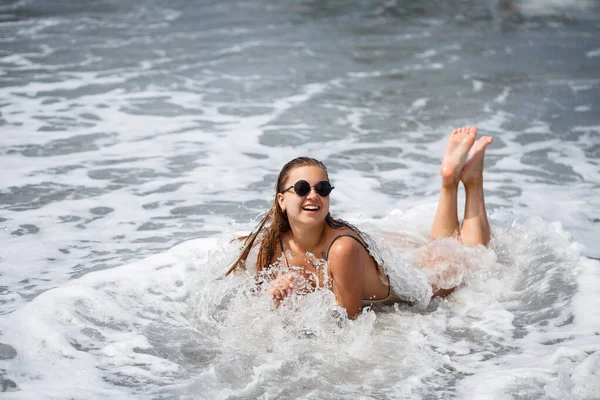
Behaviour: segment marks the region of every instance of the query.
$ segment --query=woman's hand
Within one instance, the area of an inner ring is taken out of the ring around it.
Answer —
[[[267,294],[271,296],[273,300],[276,307],[279,307],[281,301],[291,294],[294,287],[294,282],[295,276],[291,274],[287,274],[279,277],[271,282],[271,287],[267,290]]]

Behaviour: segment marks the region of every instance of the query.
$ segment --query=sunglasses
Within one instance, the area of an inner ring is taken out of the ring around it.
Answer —
[[[334,189],[328,181],[321,181],[314,186],[311,186],[307,181],[303,180],[298,180],[294,185],[289,187],[280,193],[285,193],[290,190],[294,188],[294,191],[298,196],[303,197],[309,194],[312,188],[314,187],[317,194],[322,197],[327,197],[331,192]]]

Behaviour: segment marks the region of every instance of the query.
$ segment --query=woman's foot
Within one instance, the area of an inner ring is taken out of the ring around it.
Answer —
[[[475,141],[472,147],[468,158],[464,164],[460,175],[460,179],[466,187],[469,186],[482,184],[483,180],[484,157],[487,146],[493,142],[493,137],[489,136],[485,136]]]
[[[475,142],[475,138],[477,134],[477,129],[474,127],[463,127],[452,132],[448,141],[443,160],[440,168],[440,172],[444,185],[458,185],[458,183],[461,179],[462,170],[470,150],[473,146]]]

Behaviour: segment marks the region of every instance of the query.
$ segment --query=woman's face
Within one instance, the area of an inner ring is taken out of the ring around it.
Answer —
[[[292,169],[284,183],[284,190],[295,184],[298,180],[305,180],[310,184],[311,188],[310,192],[305,196],[298,196],[293,188],[283,193],[278,193],[277,198],[280,206],[287,214],[290,224],[312,225],[323,222],[329,212],[330,196],[322,197],[317,194],[313,187],[322,181],[328,181],[327,175],[322,168],[314,166],[303,166]]]

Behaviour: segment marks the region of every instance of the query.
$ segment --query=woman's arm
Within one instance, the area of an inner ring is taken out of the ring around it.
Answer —
[[[338,303],[346,309],[349,317],[354,318],[361,312],[363,293],[362,293],[364,274],[364,254],[360,253],[366,251],[357,241],[351,238],[346,237],[336,240],[329,252],[328,261],[328,267],[333,283],[332,285],[334,294]]]

